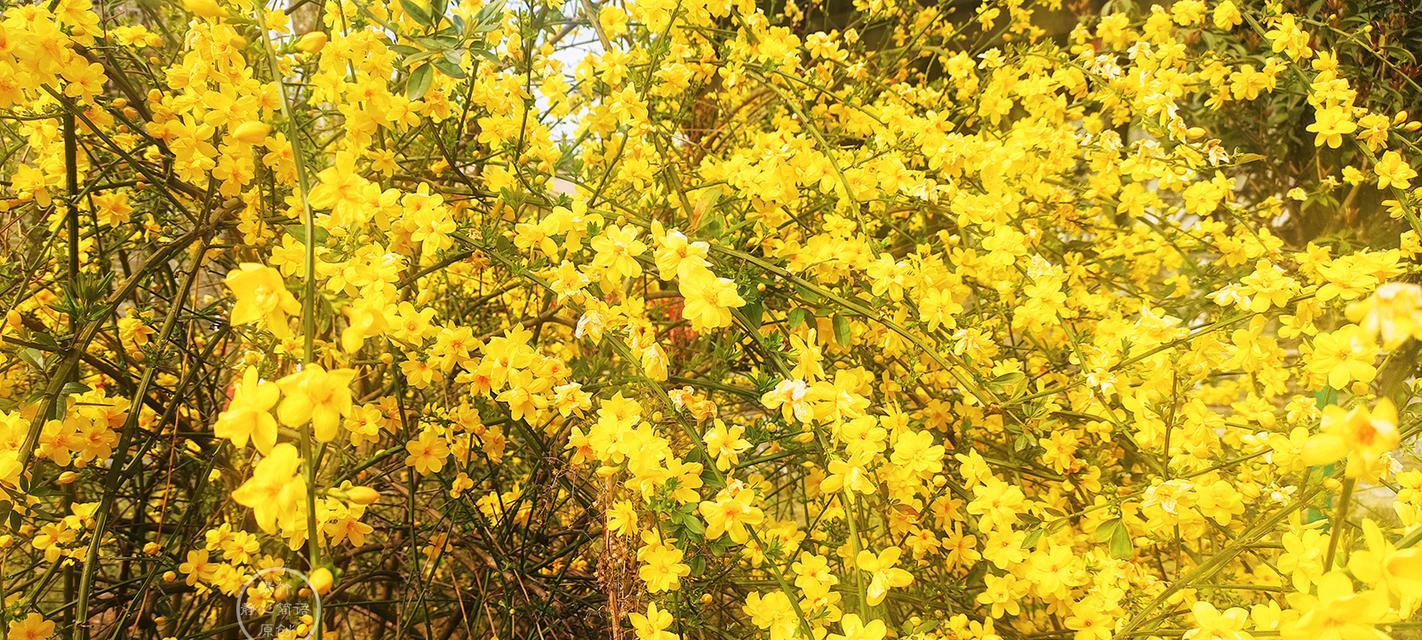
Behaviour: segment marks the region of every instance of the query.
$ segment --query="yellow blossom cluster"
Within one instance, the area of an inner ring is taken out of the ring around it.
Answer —
[[[1422,262],[1422,124],[1405,110],[1417,107],[1418,12],[1402,3],[1265,0],[915,2],[911,0],[297,0],[51,0],[0,4],[0,629],[0,638],[200,638],[253,629],[281,639],[381,637],[914,640],[1378,640],[1422,637]]]

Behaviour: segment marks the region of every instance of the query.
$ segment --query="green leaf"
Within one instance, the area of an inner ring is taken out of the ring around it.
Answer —
[[[48,351],[56,353],[63,350],[64,346],[52,335],[46,332],[35,332],[30,335],[30,339],[33,343],[44,346]]]
[[[1129,559],[1133,554],[1133,544],[1129,532],[1123,523],[1118,522],[1110,540],[1110,552],[1113,557],[1117,559],[1124,560]]]
[[[39,372],[45,371],[45,354],[41,351],[27,347],[16,349],[15,353],[18,357]]]
[[[852,339],[850,322],[847,317],[841,315],[837,315],[832,318],[832,323],[835,339],[838,344],[843,347],[849,347]]]
[[[1120,519],[1111,519],[1100,524],[1093,534],[1093,541],[1100,543],[1108,542],[1113,534],[1114,528],[1120,524]]]
[[[984,578],[987,573],[988,567],[991,563],[987,562],[978,562],[973,565],[964,581],[965,584],[975,587],[981,587],[984,583]]]
[[[455,63],[443,58],[433,60],[433,66],[445,75],[453,78],[462,79],[466,77],[464,71]]]
[[[1129,559],[1133,554],[1133,544],[1129,531],[1122,521],[1118,518],[1104,522],[1097,528],[1093,535],[1093,539],[1099,543],[1107,543],[1111,556],[1117,559]]]
[[[760,301],[747,303],[741,310],[745,317],[748,325],[753,329],[759,328],[762,325],[764,308],[762,303]]]
[[[433,79],[433,68],[429,65],[422,65],[414,70],[410,75],[407,81],[406,88],[406,94],[409,99],[414,100],[420,99],[427,91]]]
[[[715,469],[714,465],[703,465],[703,470],[701,476],[704,488],[709,491],[717,491],[726,485],[724,478],[715,473]]]
[[[1005,387],[1018,383],[1024,380],[1026,376],[1023,372],[1017,371],[1012,371],[1000,375],[993,378],[992,382]]]
[[[1010,399],[1014,399],[1020,396],[1025,391],[1027,379],[1024,373],[1020,372],[1008,372],[992,379],[989,384],[996,392],[1007,395]]]
[[[449,36],[440,36],[421,37],[412,38],[413,40],[431,51],[442,51],[456,47],[460,44],[457,38]]]
[[[467,35],[482,34],[495,30],[502,23],[502,11],[504,2],[492,2],[482,7],[473,20],[467,27]]]
[[[414,68],[424,61],[440,56],[439,52],[433,51],[420,51],[408,56],[401,60],[401,66],[408,68]]]
[[[428,26],[432,24],[432,19],[429,11],[412,0],[401,0],[401,4],[405,11],[420,23]]]
[[[291,235],[304,245],[306,242],[306,236],[304,226],[300,224],[292,224],[285,227],[286,232]],[[329,232],[325,229],[320,227],[314,227],[314,234],[315,240],[318,245],[325,242],[329,236]]]
[[[492,51],[486,48],[480,47],[472,47],[468,50],[474,55],[488,60],[497,63],[499,60],[498,56]]]
[[[1321,409],[1331,404],[1336,404],[1338,395],[1337,391],[1330,386],[1325,385],[1322,389],[1315,394],[1317,408]]]
[[[679,519],[679,524],[691,533],[699,537],[704,537],[705,532],[705,528],[700,519],[694,516],[689,516]]]
[[[805,308],[801,307],[792,310],[788,315],[787,320],[789,327],[793,329],[803,326],[813,326],[814,316],[812,312]]]

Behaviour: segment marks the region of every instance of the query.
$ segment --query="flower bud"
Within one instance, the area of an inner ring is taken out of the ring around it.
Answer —
[[[258,145],[265,142],[270,131],[270,127],[265,123],[258,121],[248,121],[238,126],[233,130],[232,134],[234,138],[242,142],[253,145]]]
[[[296,43],[296,48],[301,51],[308,54],[314,54],[322,50],[328,41],[328,37],[324,32],[318,31],[313,31],[303,35]]]
[[[185,9],[196,16],[204,18],[217,18],[226,16],[226,11],[214,0],[182,0],[182,4]]]
[[[347,493],[349,500],[354,503],[364,506],[370,505],[378,500],[380,496],[379,492],[369,487],[362,486],[358,486],[350,489]]]
[[[311,586],[317,594],[322,595],[329,593],[334,579],[331,571],[324,567],[319,567],[312,572],[309,577],[309,582]]]

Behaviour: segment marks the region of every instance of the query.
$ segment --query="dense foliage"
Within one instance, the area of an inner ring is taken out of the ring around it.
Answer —
[[[481,1],[11,0],[0,18],[0,610],[2,638],[716,638],[1101,640],[1134,638],[1363,640],[1422,637],[1421,286],[1418,62],[1422,12],[1408,2],[1177,0],[1164,6],[991,0],[979,3],[674,0]]]

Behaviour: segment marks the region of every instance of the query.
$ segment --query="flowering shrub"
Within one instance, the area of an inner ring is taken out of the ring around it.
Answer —
[[[1113,2],[1100,11],[1020,0],[949,4],[859,0],[853,6],[716,0],[540,2],[305,0],[288,4],[55,0],[5,6],[0,24],[0,296],[5,310],[0,361],[0,627],[6,638],[229,637],[999,639],[1365,640],[1422,635],[1422,476],[1417,366],[1422,327],[1418,159],[1417,10],[1383,3],[1182,0],[1148,8]]]

